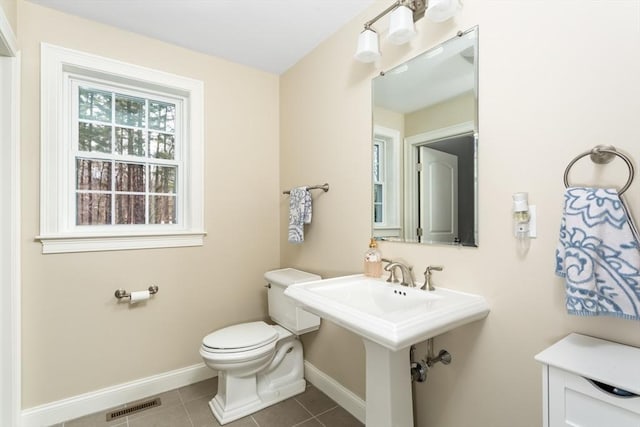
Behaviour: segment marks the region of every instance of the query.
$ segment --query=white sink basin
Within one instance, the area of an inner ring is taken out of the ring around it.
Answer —
[[[366,427],[413,427],[412,391],[409,364],[409,349],[411,345],[443,333],[462,325],[485,317],[490,310],[484,297],[441,288],[429,291],[389,284],[382,279],[375,279],[360,275],[355,275],[290,285],[284,292],[306,310],[340,325],[363,337],[366,355]]]
[[[414,288],[389,284],[385,280],[372,278],[360,274],[329,279],[290,285],[284,292],[306,310],[338,324],[368,340],[395,351],[443,333],[460,326],[485,317],[490,312],[486,300],[481,296],[440,288],[430,292]]]

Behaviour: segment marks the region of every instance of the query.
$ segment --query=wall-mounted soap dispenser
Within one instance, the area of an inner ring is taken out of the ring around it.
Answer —
[[[536,206],[528,204],[528,193],[524,192],[513,193],[513,219],[514,235],[518,240],[523,240],[536,237]]]

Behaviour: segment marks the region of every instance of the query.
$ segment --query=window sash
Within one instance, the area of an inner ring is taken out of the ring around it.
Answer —
[[[386,169],[386,156],[385,152],[386,146],[386,142],[381,139],[374,139],[373,177],[373,203],[374,225],[381,225],[385,223],[386,189],[385,171]]]
[[[70,86],[70,114],[68,114],[71,130],[70,148],[68,189],[69,189],[67,222],[71,231],[93,232],[115,229],[136,229],[181,227],[184,222],[184,208],[182,204],[185,178],[184,151],[183,136],[181,132],[185,120],[183,107],[184,99],[177,97],[169,97],[155,92],[151,93],[69,75],[68,82]],[[77,160],[96,160],[110,163],[110,190],[82,190],[77,187]],[[111,223],[103,224],[79,224],[79,213],[78,199],[83,195],[102,194],[109,198],[108,217]],[[111,95],[111,108],[109,120],[94,120],[81,117],[79,96],[81,88],[96,92],[103,92]],[[92,124],[110,127],[110,152],[81,150],[79,146],[80,124]],[[119,163],[143,165],[145,177],[144,191],[119,191],[116,186],[116,168]],[[118,123],[116,111],[116,100],[117,96],[144,100],[145,110],[144,125],[138,126]],[[145,140],[145,149],[143,155],[119,154],[116,146],[117,128],[131,129],[141,131]],[[144,200],[144,222],[120,223],[117,213],[120,196],[142,196]],[[162,131],[151,127],[149,108],[150,103],[162,103],[175,105],[175,126],[173,131]],[[153,166],[176,168],[176,181],[174,193],[158,193],[150,191],[150,174]],[[158,196],[174,197],[173,203],[175,224],[156,224],[151,222],[151,203]],[[153,131],[174,136],[174,159],[152,157],[150,135]]]

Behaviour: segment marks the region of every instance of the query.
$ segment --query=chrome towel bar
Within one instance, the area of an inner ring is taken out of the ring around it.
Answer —
[[[115,291],[115,297],[119,299],[126,298],[131,298],[131,294],[126,291],[127,290],[121,289],[119,289]],[[148,289],[149,293],[152,295],[157,293],[159,289],[157,285],[150,285]]]
[[[570,187],[568,180],[569,172],[572,166],[579,160],[588,155],[590,155],[591,160],[595,163],[600,164],[605,164],[610,162],[616,156],[622,159],[626,164],[629,170],[629,178],[624,186],[618,190],[618,194],[621,195],[629,188],[634,178],[635,172],[633,164],[629,157],[622,153],[617,151],[615,147],[611,146],[598,145],[591,150],[582,153],[575,157],[567,166],[564,173],[564,183],[565,187]]]
[[[307,190],[321,189],[325,192],[328,192],[329,190],[329,185],[328,183],[324,183],[326,184],[309,186],[308,185]],[[282,194],[290,194],[290,190],[285,190],[287,191],[283,191]]]

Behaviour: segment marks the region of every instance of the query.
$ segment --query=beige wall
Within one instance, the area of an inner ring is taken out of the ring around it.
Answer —
[[[23,404],[26,408],[202,362],[198,352],[202,337],[211,330],[241,321],[261,319],[266,315],[266,297],[263,285],[263,272],[279,266],[278,250],[280,189],[278,173],[279,76],[258,71],[67,15],[20,0],[18,4],[19,38],[22,50],[22,242],[23,282],[22,286]],[[39,58],[41,41],[203,80],[205,87],[206,192],[205,199],[207,237],[203,247],[52,255],[41,255],[41,244],[33,240],[39,231]],[[120,287],[130,290],[144,289],[151,284],[158,284],[160,291],[149,301],[136,307],[117,303],[112,293]]]
[[[17,31],[17,0],[0,0],[0,7],[3,11],[8,21],[11,26],[14,33],[18,32]]]
[[[381,126],[396,130],[400,132],[400,139],[403,140],[405,132],[404,130],[405,124],[405,117],[403,114],[393,111],[377,107],[376,106],[373,110],[373,115],[374,125]]]
[[[480,246],[476,249],[381,243],[384,256],[405,259],[420,274],[428,264],[444,264],[445,270],[434,277],[437,285],[483,294],[492,306],[487,319],[435,338],[436,348],[446,347],[454,356],[452,365],[434,367],[426,383],[416,385],[418,427],[532,427],[541,425],[541,370],[533,355],[572,331],[640,345],[637,322],[614,319],[570,317],[564,311],[562,282],[552,273],[563,193],[562,175],[568,162],[578,154],[600,143],[615,144],[637,161],[640,157],[636,123],[640,113],[640,1],[468,1],[454,22],[435,24],[422,20],[418,22],[419,36],[407,47],[397,47],[382,41],[383,59],[378,66],[357,63],[351,58],[363,23],[389,4],[381,1],[318,48],[281,77],[281,179],[283,186],[328,181],[332,191],[315,196],[313,223],[307,229],[307,242],[298,246],[288,245],[281,234],[281,264],[312,269],[326,276],[359,272],[370,232],[370,81],[382,69],[390,68],[471,26],[479,25],[480,42],[479,111],[480,138],[479,147]],[[305,337],[307,359],[364,398],[364,351],[358,338],[325,321],[320,331]],[[538,207],[538,236],[525,256],[518,256],[511,232],[511,195],[518,191],[529,191],[530,202]],[[585,159],[576,165],[572,177],[576,183],[623,183],[627,176],[621,161],[599,169]],[[628,199],[636,215],[640,215],[637,179],[628,192]],[[281,226],[286,225],[286,206],[281,204]],[[384,35],[386,21],[376,27]]]
[[[405,115],[405,132],[407,136],[411,136],[459,124],[465,122],[472,121],[475,116],[474,105],[475,105],[473,92],[468,92],[461,95],[436,105],[413,112]]]

